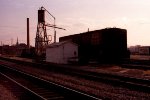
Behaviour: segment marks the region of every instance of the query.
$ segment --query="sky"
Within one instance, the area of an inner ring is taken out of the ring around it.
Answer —
[[[34,46],[35,44],[35,39],[37,27],[37,15],[38,9],[42,6],[44,6],[56,19],[56,25],[59,27],[65,28],[66,30],[67,31],[61,30],[56,30],[57,34],[57,42],[59,38],[59,37],[74,34],[85,32],[89,29],[91,31],[111,27],[109,28],[115,27],[125,29],[127,29],[127,42],[128,46],[139,45],[149,46],[150,44],[150,0],[0,0],[0,40],[2,44],[15,44],[18,36],[19,43],[26,43],[26,21],[28,17],[30,20],[30,37],[31,45]],[[53,24],[53,19],[50,15],[46,14],[46,22],[52,24]],[[48,35],[52,35],[53,38],[53,35],[52,28],[48,28]]]

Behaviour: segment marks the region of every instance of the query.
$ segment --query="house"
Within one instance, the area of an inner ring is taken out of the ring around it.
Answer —
[[[49,45],[48,47],[47,45],[46,52],[46,61],[48,62],[62,64],[68,64],[70,62],[77,62],[78,60],[78,45],[72,42],[68,41],[64,41],[62,42],[54,43]]]

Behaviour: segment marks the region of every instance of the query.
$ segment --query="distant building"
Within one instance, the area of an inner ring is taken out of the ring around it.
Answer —
[[[22,52],[27,49],[27,45],[24,43],[19,43],[21,44],[11,45],[13,46],[6,45],[0,46],[0,53],[3,55],[16,56],[21,56]]]
[[[130,46],[129,49],[131,54],[139,54],[139,50],[141,46],[142,45],[138,45],[134,46]]]
[[[150,55],[150,46],[145,46],[138,45],[134,46],[130,46],[129,49],[131,54],[134,55]]]
[[[142,55],[150,55],[150,46],[143,46],[139,48],[139,54]]]
[[[62,64],[67,64],[71,62],[77,62],[78,60],[78,45],[69,41],[64,41],[62,42],[50,44],[51,45],[47,46],[46,51],[46,61],[48,62]]]

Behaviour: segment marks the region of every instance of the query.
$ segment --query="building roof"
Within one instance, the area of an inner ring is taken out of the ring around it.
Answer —
[[[63,41],[61,42],[53,43],[47,46],[47,48],[51,48],[60,46],[67,43],[70,43],[74,45],[78,46],[78,45],[70,41]]]
[[[126,29],[124,29],[113,27],[114,28],[107,27],[107,28],[96,30],[89,31],[81,33],[69,35],[61,37],[60,38],[68,37],[71,36],[85,34],[89,34],[90,32],[90,34],[94,32],[98,32],[107,31],[120,31],[121,30],[126,31]],[[106,34],[106,33],[105,32],[105,34]]]

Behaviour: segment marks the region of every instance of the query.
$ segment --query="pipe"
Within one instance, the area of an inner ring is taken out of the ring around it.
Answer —
[[[29,29],[29,18],[27,18],[27,46],[29,50],[30,48],[30,42]]]

